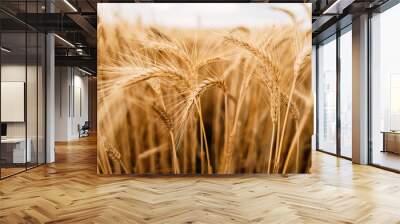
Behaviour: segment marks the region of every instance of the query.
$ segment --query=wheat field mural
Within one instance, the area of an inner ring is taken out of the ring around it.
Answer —
[[[270,4],[241,4],[236,18],[224,18],[229,24],[206,25],[206,16],[224,16],[224,10],[235,9],[235,4],[205,4],[211,7],[207,15],[195,18],[192,26],[186,24],[180,25],[169,24],[157,15],[150,13],[157,19],[147,19],[142,15],[135,15],[136,11],[160,7],[172,16],[182,11],[172,10],[178,6],[183,12],[199,5],[193,4],[153,4],[99,4],[98,21],[98,174],[179,174],[300,173],[308,173],[311,165],[311,138],[313,131],[313,98],[311,88],[311,4]],[[264,10],[266,17],[255,26],[234,21],[256,21],[259,17],[250,10]],[[188,18],[181,16],[179,22],[190,22]],[[128,11],[131,20],[119,13]],[[222,19],[213,21],[220,24]]]

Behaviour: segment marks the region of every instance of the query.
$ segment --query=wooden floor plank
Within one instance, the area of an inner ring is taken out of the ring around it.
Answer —
[[[155,178],[124,176],[99,177],[96,173],[96,138],[91,137],[64,144],[56,144],[56,163],[40,167],[0,181],[0,223],[400,223],[400,175],[368,166],[355,165],[348,161],[318,152],[313,152],[313,166],[311,174],[295,175],[284,177],[277,175],[243,175],[231,177],[159,177]]]

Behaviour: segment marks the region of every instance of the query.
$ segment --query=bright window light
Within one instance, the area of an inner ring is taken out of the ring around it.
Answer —
[[[12,50],[6,49],[8,48],[1,47],[1,51],[8,53],[12,52],[10,51]]]
[[[78,12],[78,11],[68,0],[64,0],[65,4],[67,4],[74,12]]]
[[[68,41],[62,37],[56,34],[53,35],[63,42],[73,48],[75,48],[75,45]]]
[[[78,67],[78,70],[86,74],[92,76],[90,75],[94,75],[93,74],[85,70]]]

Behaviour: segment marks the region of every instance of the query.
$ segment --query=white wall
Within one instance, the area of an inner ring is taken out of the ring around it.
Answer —
[[[65,67],[56,67],[55,70],[55,141],[64,141],[68,140],[69,124],[68,126],[69,110],[68,112],[69,104],[68,100],[70,100],[68,95],[69,91],[70,77],[69,72],[69,68]]]
[[[85,75],[85,77],[81,76],[82,73],[79,73],[79,75],[74,74],[74,81],[73,85],[75,86],[74,90],[74,94],[76,94],[72,97],[74,98],[75,102],[73,110],[75,110],[75,112],[72,121],[72,128],[71,132],[72,136],[77,137],[78,137],[79,133],[77,128],[78,124],[83,125],[85,121],[88,121],[88,79]],[[80,112],[78,107],[82,107]],[[80,95],[80,99],[76,97]],[[80,105],[78,105],[79,103],[79,99],[80,101]],[[80,91],[80,93],[77,92]]]
[[[25,78],[26,74],[26,68],[24,63],[24,65],[14,64],[6,64],[1,66],[1,81],[8,82],[6,81],[11,81],[26,82]],[[25,122],[7,122],[7,137],[25,137]],[[36,74],[36,67],[30,66],[27,67],[28,74],[30,74],[34,71]],[[29,93],[28,91],[27,96],[30,97],[36,97],[36,90],[35,88],[35,92]],[[28,112],[28,122],[32,121],[34,119],[29,117],[30,114]],[[27,102],[31,102],[32,100],[27,99]],[[7,110],[7,108],[0,108],[3,110]],[[34,105],[30,105],[35,107],[36,109],[36,104]],[[29,128],[32,125],[28,125]],[[32,84],[36,85],[36,83]],[[35,120],[36,122],[36,118],[35,116]]]
[[[1,68],[1,81],[18,81],[25,82],[25,75],[26,73],[25,68],[26,70],[25,64],[23,65],[13,64],[9,64],[7,65],[2,65]],[[10,122],[12,123],[7,123],[7,137],[21,137],[25,138],[25,122]],[[1,108],[1,110],[7,110],[7,108]]]
[[[67,141],[79,138],[78,125],[83,125],[85,121],[88,121],[88,78],[81,72],[78,69],[70,67],[56,67],[56,80],[55,87],[56,85],[55,98],[55,141]]]

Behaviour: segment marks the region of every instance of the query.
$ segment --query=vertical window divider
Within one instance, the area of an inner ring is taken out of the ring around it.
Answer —
[[[47,127],[48,129],[48,123],[47,118],[48,114],[47,110],[48,102],[47,103],[48,95],[47,97],[48,91],[47,89],[48,85],[48,57],[47,56],[48,52],[48,45],[51,33],[47,32],[49,31],[44,30],[44,57],[43,55],[44,61],[44,73],[42,73],[42,78],[44,74],[44,118],[42,117],[44,120],[44,137],[43,135],[44,141],[44,164],[48,163],[47,162],[47,152],[50,151],[47,146],[49,145],[47,136],[48,132]],[[44,2],[45,6],[45,10],[44,8],[45,13],[48,13],[49,2],[46,0]]]
[[[340,104],[341,100],[340,93],[341,76],[340,51],[340,39],[341,33],[339,27],[337,27],[336,36],[336,152],[337,156],[341,157],[341,116],[340,111],[341,113]]]
[[[25,24],[25,85],[24,92],[25,90],[24,97],[25,95],[24,104],[25,109],[24,107],[25,133],[25,169],[26,171],[28,167],[27,165],[28,153],[27,151],[28,147],[28,143],[27,138],[28,138],[27,134],[28,130],[27,125],[28,125],[27,118],[27,82],[28,74],[27,76],[28,70],[28,27],[26,23]],[[27,12],[28,6],[27,8],[28,1],[26,0],[25,3],[25,21],[27,21]]]
[[[315,118],[316,123],[315,128],[316,128],[315,133],[315,144],[316,150],[319,150],[319,109],[319,52],[319,44],[316,44],[316,48],[315,52],[316,56],[315,63],[316,63],[315,72],[315,84],[316,89],[315,91],[316,97],[315,104],[316,102],[315,108],[316,106],[316,114],[315,112],[316,120]]]
[[[40,165],[39,164],[39,77],[39,34],[37,30],[36,35],[36,166]],[[39,11],[39,1],[37,0],[36,3],[36,12],[38,15]]]
[[[47,151],[48,151],[47,147],[48,143],[47,134],[47,124],[48,126],[47,117],[47,91],[47,85],[48,87],[47,81],[48,77],[47,66],[48,65],[47,62],[48,58],[47,57],[47,51],[48,37],[49,33],[46,31],[44,34],[44,57],[43,55],[44,61],[44,69],[41,70],[43,71],[44,70],[44,101],[43,99],[44,105],[44,137],[43,135],[44,141],[44,164],[48,163],[47,162]],[[47,2],[45,2],[45,11],[47,14]],[[42,72],[42,77],[43,77],[43,73]]]
[[[367,135],[368,135],[367,139],[368,143],[367,145],[368,149],[367,156],[367,164],[372,164],[373,160],[372,135],[372,96],[371,98],[372,90],[372,82],[371,84],[372,78],[372,65],[371,61],[372,51],[372,35],[371,31],[372,31],[371,27],[372,13],[371,11],[368,11],[367,28],[367,45],[368,49],[367,58],[367,89],[368,87],[367,93],[368,91],[367,98],[367,118],[368,122],[367,127]]]

